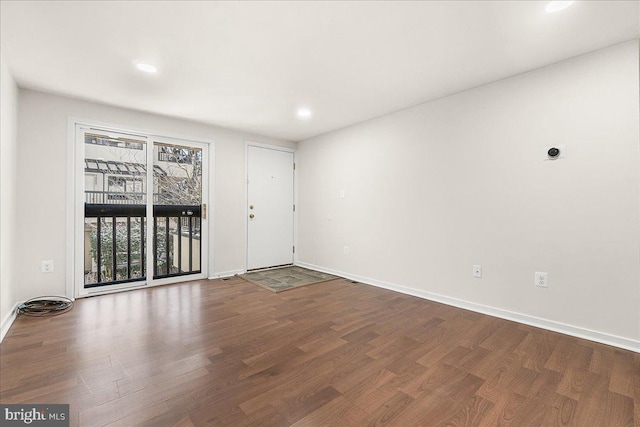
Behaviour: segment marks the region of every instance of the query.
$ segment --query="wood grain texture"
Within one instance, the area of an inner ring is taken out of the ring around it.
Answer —
[[[72,312],[53,318],[18,318],[0,346],[0,400],[4,403],[69,403],[73,426],[380,426],[640,426],[640,354],[567,336],[340,279],[275,294],[238,278],[230,280],[205,280],[78,300]]]

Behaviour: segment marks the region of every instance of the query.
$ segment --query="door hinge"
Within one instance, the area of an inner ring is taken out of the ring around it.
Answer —
[[[293,204],[293,209],[294,213],[296,209],[296,205],[294,204]]]
[[[295,246],[293,246],[293,253],[295,253]]]
[[[293,166],[294,171],[296,168],[296,164],[294,161]]]

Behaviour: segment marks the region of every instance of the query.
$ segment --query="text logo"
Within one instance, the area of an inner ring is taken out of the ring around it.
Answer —
[[[27,426],[50,427],[69,427],[69,404],[0,404],[0,418],[2,426]]]

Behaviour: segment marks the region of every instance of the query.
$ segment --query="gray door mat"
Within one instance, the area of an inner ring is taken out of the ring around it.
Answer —
[[[295,266],[288,266],[279,268],[250,272],[238,276],[246,280],[273,292],[279,292],[317,283],[333,280],[340,277]]]

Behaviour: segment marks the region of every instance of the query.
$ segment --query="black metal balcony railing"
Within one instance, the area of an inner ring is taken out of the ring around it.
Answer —
[[[127,197],[110,199],[107,192],[85,192],[85,288],[145,280],[146,246],[146,205],[136,203],[136,193],[116,193]],[[201,217],[201,206],[182,206],[154,205],[153,242],[153,279],[201,273],[201,241],[200,237]]]
[[[155,205],[154,210],[154,278],[160,278],[178,276],[200,272],[201,250],[200,230],[201,224],[201,206],[185,206]]]
[[[142,280],[146,278],[145,266],[146,252],[145,226],[146,206],[131,204],[85,204],[85,237],[85,247],[85,253],[89,255],[91,262],[89,269],[85,264],[85,287],[91,287]]]

